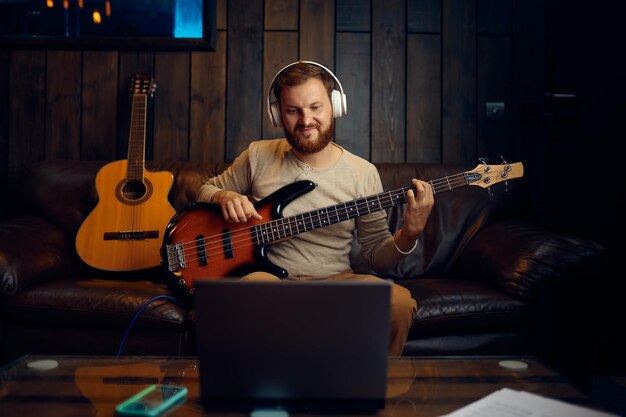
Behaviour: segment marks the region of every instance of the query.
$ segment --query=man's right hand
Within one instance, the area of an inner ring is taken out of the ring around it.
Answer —
[[[225,190],[221,190],[216,192],[215,192],[211,198],[211,202],[220,206],[224,218],[227,222],[234,223],[245,223],[251,218],[259,220],[263,217],[259,215],[251,201],[245,196],[233,191]]]

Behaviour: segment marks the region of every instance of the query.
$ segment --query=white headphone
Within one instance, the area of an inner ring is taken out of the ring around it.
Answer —
[[[267,112],[274,127],[278,127],[282,125],[281,120],[281,115],[278,96],[272,103],[271,99],[274,83],[279,74],[288,68],[299,63],[311,64],[319,67],[326,71],[334,80],[339,90],[335,89],[331,92],[331,102],[333,113],[333,117],[337,118],[347,114],[347,100],[340,82],[337,78],[329,69],[318,63],[310,61],[297,61],[282,68],[273,78],[269,86],[267,97]]]

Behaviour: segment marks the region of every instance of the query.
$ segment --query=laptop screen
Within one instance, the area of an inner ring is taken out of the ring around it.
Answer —
[[[228,279],[214,280],[196,280],[195,285],[196,326],[202,402],[206,407],[216,409],[235,409],[278,408],[289,410],[372,410],[384,407],[387,369],[390,317],[390,287],[389,283],[314,281],[253,282]]]

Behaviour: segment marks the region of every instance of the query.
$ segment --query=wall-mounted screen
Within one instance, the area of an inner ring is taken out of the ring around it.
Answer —
[[[31,45],[39,47],[77,47],[81,48],[100,47],[121,49],[136,48],[173,49],[171,48],[215,49],[215,0],[0,0],[0,36],[3,44],[19,47]]]

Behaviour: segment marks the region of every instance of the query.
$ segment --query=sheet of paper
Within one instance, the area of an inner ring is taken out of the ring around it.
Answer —
[[[620,417],[618,415],[598,411],[522,391],[518,391],[507,388],[503,388],[490,394],[475,402],[442,417],[566,417]]]

